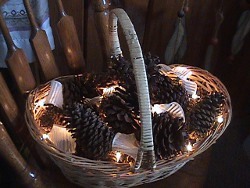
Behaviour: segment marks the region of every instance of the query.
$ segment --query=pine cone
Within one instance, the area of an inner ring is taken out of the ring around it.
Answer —
[[[134,116],[139,116],[139,106],[138,97],[136,93],[134,92],[130,93],[132,92],[127,92],[127,91],[118,87],[118,88],[115,89],[114,94],[115,95],[124,101],[126,105],[130,108],[131,108],[134,113],[135,114],[137,114]]]
[[[133,70],[132,63],[125,60],[125,58],[121,56],[112,59],[112,63],[108,71],[108,75],[112,75],[111,78],[112,80],[113,78],[113,82],[115,81],[119,86],[123,87],[126,91],[128,93],[136,99],[137,99],[137,89],[134,75]],[[138,102],[136,103],[133,105],[138,105]]]
[[[115,135],[114,131],[106,126],[104,122],[100,119],[98,114],[92,109],[80,103],[75,103],[65,107],[65,111],[68,117],[68,121],[69,123],[67,127],[70,131],[72,133],[72,137],[76,139],[76,155],[93,159],[105,159],[108,152],[112,150],[112,142]]]
[[[223,104],[224,104],[225,100],[225,96],[221,93],[215,92],[210,95],[207,96],[200,101],[196,103],[192,109],[190,111],[187,116],[187,120],[189,127],[189,131],[195,131],[203,134],[208,132],[214,124]]]
[[[138,123],[138,121],[134,121],[137,119],[135,114],[133,112],[133,108],[129,106],[130,105],[124,102],[121,98],[114,94],[111,94],[113,95],[103,98],[101,104],[99,108],[101,114],[104,121],[108,123],[108,126],[112,127],[113,130],[117,132],[128,134],[134,133],[136,130],[140,129],[140,127]]]
[[[168,112],[159,114],[154,113],[153,118],[153,130],[154,146],[156,157],[156,158],[161,159],[166,159],[172,156],[174,156],[182,151],[184,146],[184,141],[183,130],[184,126],[183,119],[181,118],[176,118],[172,117]]]
[[[157,65],[161,63],[160,60],[161,59],[157,56],[152,55],[151,53],[146,53],[148,54],[144,55],[144,60],[147,76],[149,78],[151,77],[149,76],[156,74],[154,73],[159,72],[159,67]]]
[[[182,107],[185,112],[188,104],[188,97],[187,93],[185,89],[178,81],[179,80],[172,80],[171,78],[164,76],[159,73],[157,73],[149,79],[149,87],[151,98],[153,104],[163,104],[168,103],[175,102],[179,103]]]
[[[176,79],[172,78],[172,79],[166,76],[159,73],[159,67],[156,66],[161,62],[159,58],[150,54],[146,54],[148,55],[144,56],[147,74],[148,79],[150,96],[151,100],[151,104],[163,104],[168,103],[175,102],[179,103],[182,107],[184,111],[186,111],[188,103],[188,95],[184,87],[179,83],[179,79],[177,77]]]
[[[72,79],[65,80],[62,84],[63,84],[63,94],[64,104],[72,104],[74,102],[80,102],[82,98],[88,94],[88,92],[86,88],[84,86],[84,81],[83,77],[82,77],[77,76]]]
[[[110,76],[105,73],[96,74],[94,73],[87,73],[81,76],[76,76],[72,79],[65,80],[63,83],[63,92],[64,104],[71,104],[75,102],[79,102],[84,98],[91,98],[95,97],[99,95],[98,87],[100,87],[104,84],[106,86],[109,81],[110,77]]]
[[[41,116],[39,117],[38,118],[40,122],[40,126],[43,127],[41,128],[47,132],[50,132],[53,126],[53,124],[64,125],[64,120],[63,122],[64,116],[63,118],[63,113],[62,109],[61,109],[57,107],[52,104],[47,104],[43,107],[45,107],[44,111],[43,111]]]
[[[127,86],[126,89],[130,87],[135,84],[135,82],[133,70],[132,64],[126,60],[125,59],[124,57],[120,56],[117,58],[112,58],[112,65],[110,67],[109,71],[112,71],[110,72],[114,74],[112,75],[116,75],[117,80],[119,80],[125,84]]]

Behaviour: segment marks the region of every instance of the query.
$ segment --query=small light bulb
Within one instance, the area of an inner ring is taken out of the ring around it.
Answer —
[[[45,134],[43,134],[42,137],[44,140],[47,139],[49,139],[49,135]]]
[[[35,178],[35,174],[32,172],[30,172],[29,175],[33,178]]]
[[[41,99],[43,100],[39,100],[39,103],[38,101],[37,105],[42,106],[44,106],[45,100],[46,99]]]
[[[222,123],[224,120],[222,116],[218,116],[220,117],[217,117],[217,121],[218,123]]]
[[[192,97],[194,99],[198,99],[199,97],[197,94],[193,94]]]
[[[122,154],[120,154],[122,153],[118,151],[117,153],[116,151],[116,162],[119,162],[120,159]]]
[[[187,151],[192,151],[192,146],[190,142],[189,142],[187,146],[186,144],[186,147]]]
[[[115,86],[110,86],[112,87],[104,88],[103,91],[103,95],[107,95],[112,94],[115,90]]]
[[[72,50],[69,48],[67,48],[67,52],[70,54],[72,54]]]

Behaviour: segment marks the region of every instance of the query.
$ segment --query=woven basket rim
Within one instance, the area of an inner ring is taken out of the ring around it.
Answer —
[[[32,99],[36,93],[40,89],[45,87],[55,80],[56,81],[61,81],[65,79],[70,79],[75,77],[79,77],[83,76],[83,74],[80,74],[76,75],[71,75],[61,76],[54,79],[50,81],[40,85],[29,93],[29,95],[27,99],[26,108],[26,119],[28,114],[29,116],[33,116],[30,113],[30,109],[29,105],[30,105]],[[55,146],[54,147],[52,143],[50,143],[52,148],[54,148],[51,150],[55,151],[56,150],[58,155],[65,155],[69,158],[75,158],[73,159],[77,161],[77,160],[81,161],[83,159],[89,162],[101,163],[108,164],[114,164],[120,166],[122,166],[126,163],[115,163],[112,161],[108,161],[94,160],[82,157],[80,157],[70,153],[66,153],[60,150]],[[198,69],[202,71],[204,71],[211,76],[213,76],[219,83],[219,84],[225,88],[225,87],[219,79],[207,71],[200,68],[188,65],[181,64],[178,64],[170,66],[173,67],[177,66],[186,67]],[[157,161],[157,165],[159,163],[171,163],[175,157],[168,160],[164,159],[160,160]],[[36,129],[37,133],[39,133],[42,138],[41,130],[36,126],[33,126],[37,123],[33,122],[32,127]],[[188,156],[189,159],[192,159],[195,155],[196,157],[196,152],[192,153],[190,152]],[[230,122],[232,116],[231,113],[229,113],[229,117],[225,126],[229,126],[228,125]],[[38,139],[40,143],[44,143],[41,139]],[[206,139],[209,139],[211,137],[206,137]],[[231,104],[231,102],[230,98],[227,99],[229,100]],[[203,140],[199,142],[202,142],[203,144],[204,140]],[[186,155],[185,157],[184,155],[185,159],[187,159]],[[225,90],[226,92],[228,91],[226,90]],[[33,121],[35,121],[34,118]],[[28,126],[29,128],[31,127],[29,126]],[[49,144],[49,143],[45,143],[47,144]]]
[[[119,163],[111,161],[106,161],[94,160],[77,156],[73,154],[61,151],[48,141],[42,139],[42,135],[41,131],[36,123],[32,113],[32,106],[35,97],[39,90],[49,85],[51,81],[56,80],[61,80],[71,78],[78,76],[83,76],[83,74],[62,76],[54,79],[48,82],[39,86],[30,92],[27,99],[26,104],[25,118],[27,123],[28,128],[32,136],[42,147],[55,162],[58,162],[60,169],[66,169],[68,165],[75,167],[80,170],[84,169],[88,169],[99,172],[94,176],[99,177],[107,177],[107,181],[115,177],[121,177],[121,180],[128,181],[128,185],[138,185],[143,183],[157,180],[170,175],[176,171],[194,157],[204,151],[214,143],[226,129],[231,120],[231,99],[225,87],[220,80],[210,73],[200,68],[187,65],[172,65],[175,66],[183,66],[192,69],[196,69],[207,74],[215,80],[215,85],[219,85],[227,97],[227,107],[229,110],[227,116],[226,122],[217,127],[209,136],[196,143],[193,151],[178,155],[168,160],[164,159],[155,161],[153,147],[150,147],[153,153],[149,154],[150,158],[149,163],[150,169],[145,169],[131,174],[132,169],[130,165],[126,163]],[[118,18],[115,16],[119,15],[119,19],[123,20],[123,19],[127,20],[126,12],[121,9],[114,9],[110,12],[115,14],[110,18],[110,22],[113,22],[113,27],[110,28],[112,34],[110,38],[111,44],[111,54],[115,56],[123,54],[120,48],[119,39],[117,35],[117,20],[112,20]],[[139,45],[139,51],[134,51],[134,47],[130,49],[131,57],[131,61],[136,61],[134,71],[143,67],[145,68],[143,60],[142,52]],[[136,43],[139,44],[137,37],[135,31],[131,32],[128,28],[132,28],[130,24],[127,28],[127,41],[132,44]],[[134,183],[129,179],[134,178],[143,178],[143,181]],[[146,74],[144,68],[144,73],[142,70],[142,76],[147,83],[147,80],[143,74]],[[156,165],[156,169],[152,173],[151,169]],[[164,171],[168,170],[172,170],[167,175]],[[152,126],[150,120],[150,130],[152,134]],[[141,158],[135,162],[141,162],[143,158]],[[149,98],[149,92],[146,86],[147,94]],[[74,183],[75,176],[71,179]],[[138,154],[137,160],[140,156],[139,152]],[[147,98],[147,103],[150,103]],[[139,60],[139,67],[137,64]],[[151,117],[151,110],[150,112],[150,119]],[[157,175],[162,173],[164,175]],[[105,168],[109,166],[109,169]],[[66,171],[65,174],[67,176]]]
[[[226,129],[229,124],[231,117],[231,111],[226,114],[227,118],[225,123],[215,129],[209,136],[202,139],[193,146],[193,151],[182,154],[174,157],[167,160],[164,159],[156,161],[156,168],[152,174],[152,170],[146,170],[135,173],[131,173],[131,168],[129,164],[125,163],[118,163],[111,161],[103,161],[93,160],[86,158],[77,156],[73,154],[68,154],[59,150],[50,143],[44,142],[44,140],[41,140],[42,134],[32,115],[32,108],[33,100],[38,91],[44,87],[48,86],[51,81],[39,86],[35,89],[31,91],[27,99],[26,108],[25,118],[30,132],[32,136],[41,146],[45,151],[55,162],[62,161],[62,167],[61,163],[57,164],[63,172],[66,164],[72,166],[69,168],[85,169],[89,169],[86,171],[92,171],[92,170],[96,172],[95,176],[98,178],[104,178],[103,182],[104,181],[118,181],[113,179],[119,177],[118,179],[129,183],[126,185],[138,185],[161,179],[170,175],[179,169],[189,161],[193,159],[197,155],[203,152],[215,142]],[[194,72],[197,70],[203,72],[208,72],[204,70],[196,67],[184,65],[177,65],[190,68]],[[72,78],[76,77],[76,75],[69,75],[65,76],[59,77],[53,80],[58,80]],[[213,76],[215,80],[216,84],[222,84],[221,87],[224,88],[224,86],[217,78]],[[138,179],[139,178],[143,178],[143,181],[140,183],[135,180],[134,183],[130,182],[134,179]],[[230,98],[228,95],[228,109],[231,110],[231,105]],[[67,177],[68,170],[65,175],[70,181],[74,182],[71,178]],[[169,171],[169,173],[165,174],[166,171]],[[228,92],[225,89],[224,92]],[[208,75],[213,75],[209,73]]]

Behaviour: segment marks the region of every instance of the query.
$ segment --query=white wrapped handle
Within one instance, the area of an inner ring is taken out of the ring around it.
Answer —
[[[118,34],[117,29],[117,22],[119,21],[129,49],[131,62],[132,62],[135,78],[137,89],[139,105],[140,109],[141,127],[141,137],[140,146],[138,152],[135,166],[135,170],[138,170],[142,166],[146,168],[155,169],[155,159],[153,139],[152,128],[151,111],[148,85],[144,61],[141,48],[139,43],[138,38],[133,25],[130,20],[126,12],[122,9],[113,9],[110,13],[109,22],[110,52],[112,56],[117,56],[122,54],[120,46]]]

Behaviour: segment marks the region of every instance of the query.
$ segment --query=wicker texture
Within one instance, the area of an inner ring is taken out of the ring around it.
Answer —
[[[110,20],[110,38],[111,54],[115,56],[122,54],[117,33],[117,18],[119,20],[126,38],[130,50],[131,60],[133,64],[138,93],[138,98],[140,106],[142,127],[141,141],[135,168],[140,170],[140,166],[149,167],[149,169],[144,169],[133,173],[133,167],[126,163],[120,163],[105,161],[98,161],[76,156],[72,154],[63,152],[58,149],[47,139],[43,139],[42,135],[42,131],[36,117],[41,113],[43,107],[39,105],[39,101],[43,100],[48,94],[50,87],[50,82],[41,86],[30,92],[27,100],[25,116],[30,133],[35,140],[48,154],[54,162],[58,165],[65,176],[71,181],[81,186],[92,187],[129,187],[152,182],[162,179],[169,176],[177,171],[195,156],[204,151],[214,143],[226,129],[231,119],[231,103],[229,95],[223,84],[215,77],[206,71],[194,67],[183,65],[174,65],[171,67],[178,66],[185,67],[193,72],[189,79],[197,83],[198,87],[205,92],[218,91],[223,93],[226,98],[226,102],[221,113],[223,115],[224,121],[218,125],[215,129],[212,129],[208,136],[200,139],[193,145],[192,151],[184,153],[167,160],[159,160],[155,163],[153,146],[152,125],[148,88],[144,63],[141,50],[134,28],[125,12],[120,9],[115,9],[111,11]],[[55,79],[64,83],[75,76],[66,76]],[[153,172],[150,170],[155,167]]]
[[[140,110],[140,115],[141,119],[142,129],[141,141],[136,163],[135,170],[137,170],[141,167],[142,163],[145,163],[145,167],[150,166],[151,169],[155,168],[155,160],[153,139],[152,132],[152,125],[149,94],[148,84],[144,62],[141,48],[134,28],[126,12],[121,9],[115,9],[111,11],[109,20],[110,26],[110,45],[111,55],[116,56],[122,54],[120,47],[119,39],[117,29],[117,21],[119,20],[129,48],[131,61],[132,61],[136,84],[137,88],[138,98]]]

